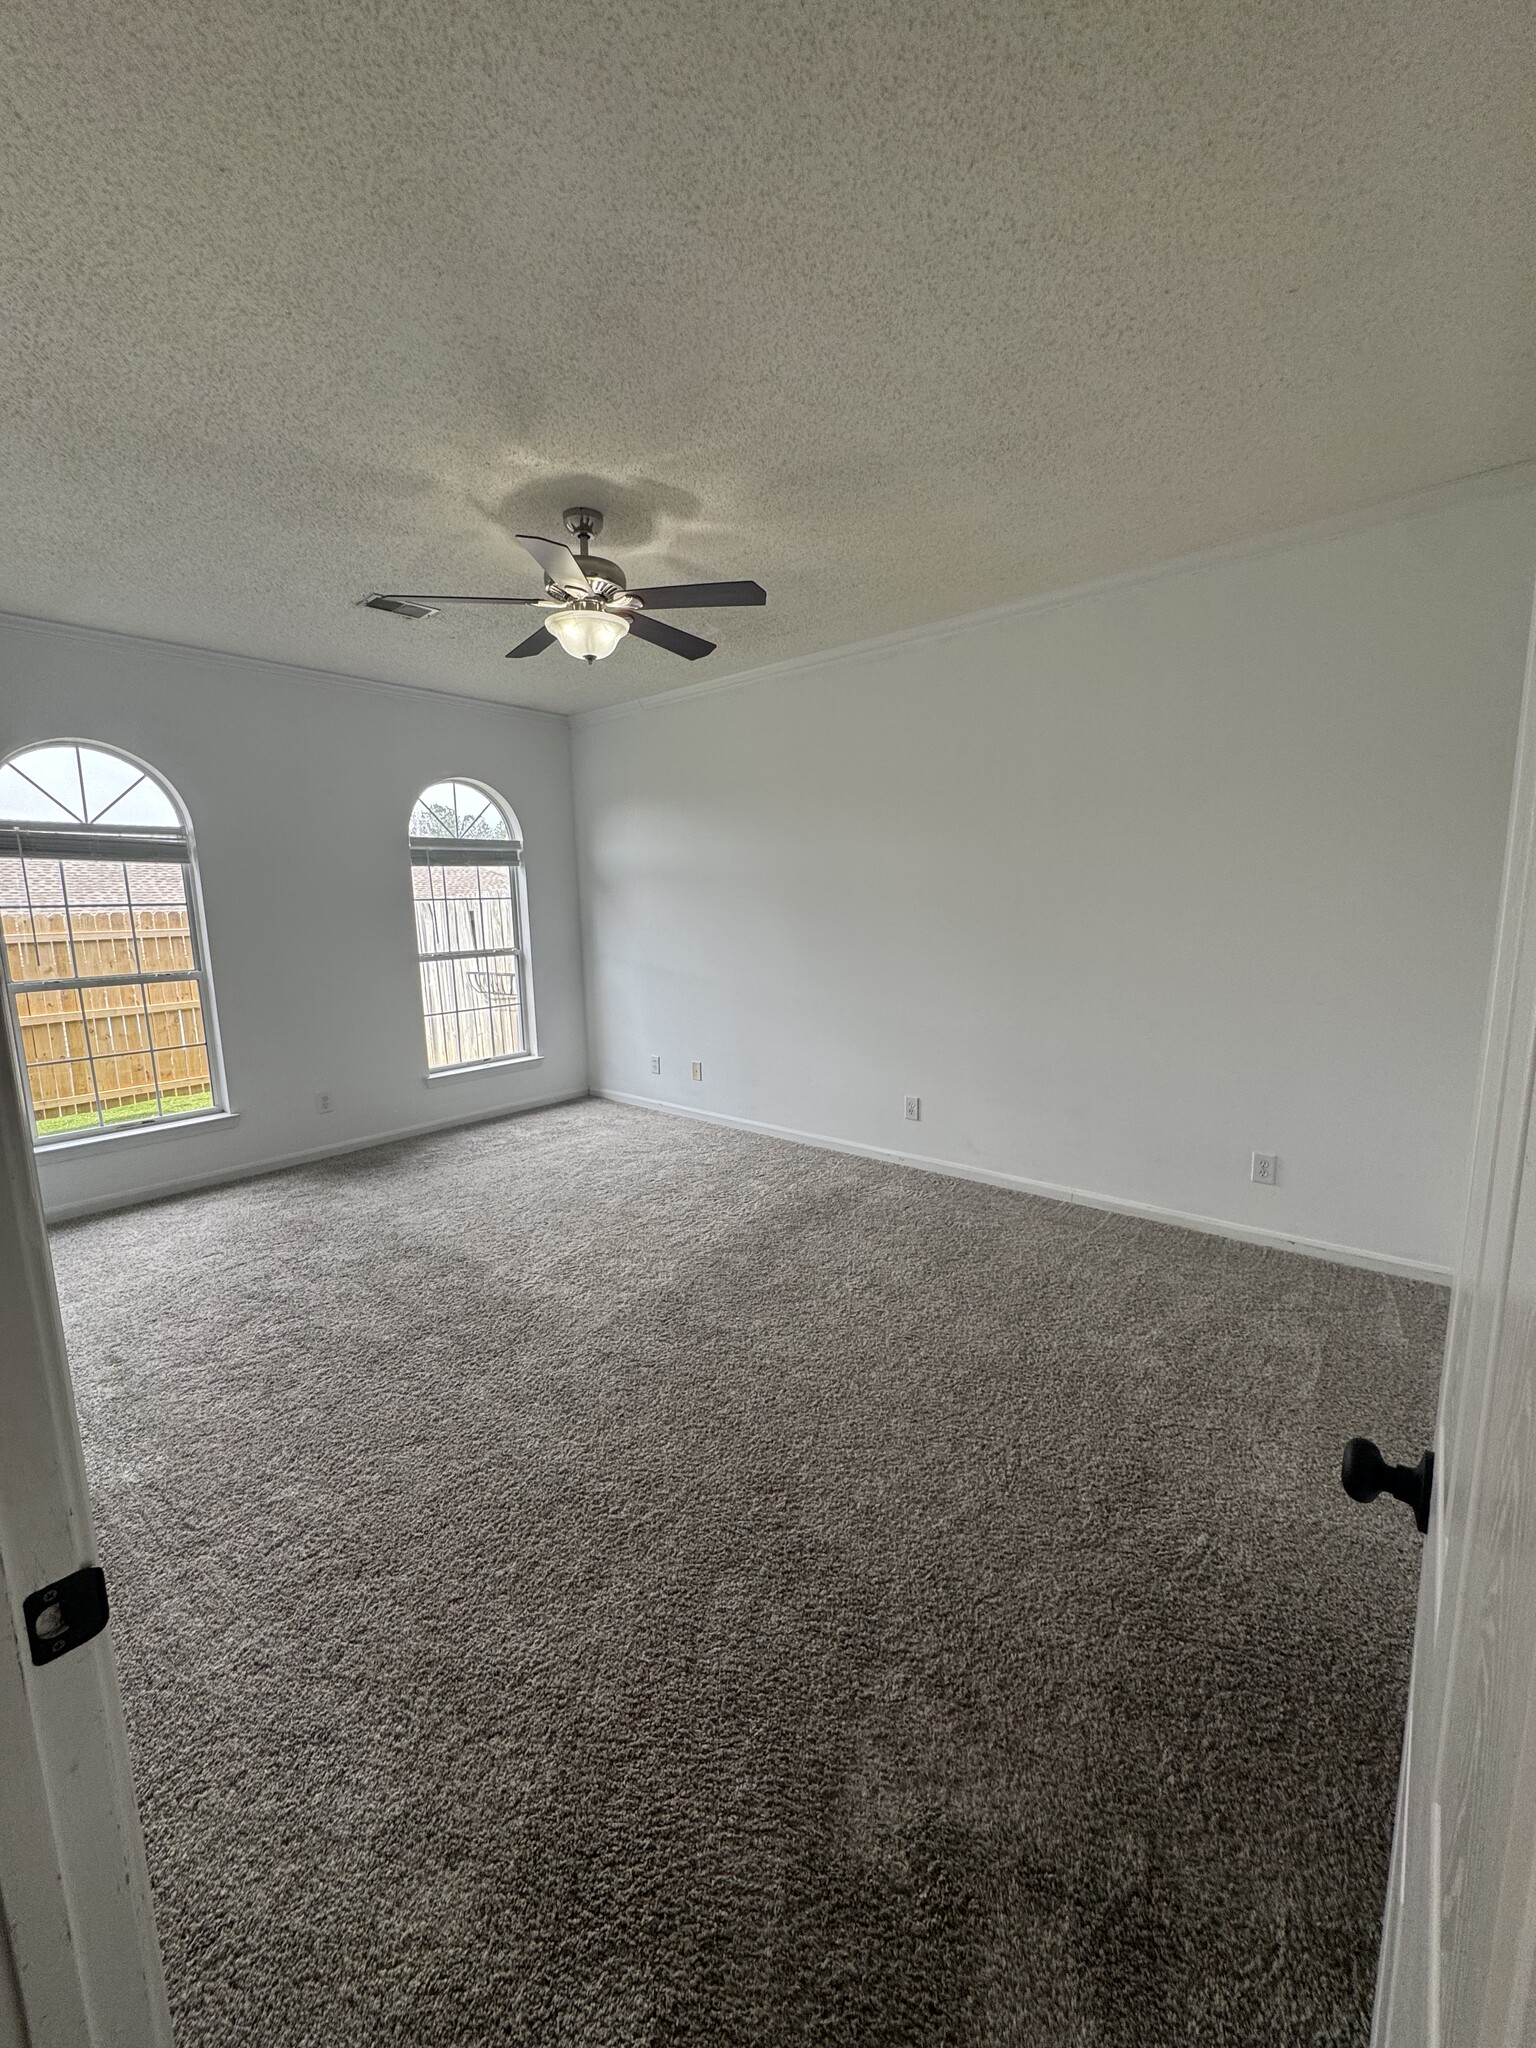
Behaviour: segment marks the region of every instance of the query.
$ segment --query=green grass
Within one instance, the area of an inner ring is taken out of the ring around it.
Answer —
[[[122,1103],[106,1108],[100,1117],[91,1111],[36,1119],[36,1136],[45,1137],[71,1131],[98,1128],[107,1125],[146,1121],[209,1110],[214,1106],[211,1090],[203,1089],[164,1096],[163,1111],[157,1112],[153,1102]]]

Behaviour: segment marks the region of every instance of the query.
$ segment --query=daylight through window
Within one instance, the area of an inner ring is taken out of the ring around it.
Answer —
[[[23,749],[0,764],[0,927],[3,931],[4,978],[38,1143],[208,1112],[220,1105],[208,1026],[212,1014],[188,825],[170,790],[140,763],[106,749],[69,741]]]
[[[417,942],[429,1072],[459,1068],[530,1055],[533,1045],[520,836],[511,812],[489,789],[454,779],[431,786],[417,800],[409,823]]]

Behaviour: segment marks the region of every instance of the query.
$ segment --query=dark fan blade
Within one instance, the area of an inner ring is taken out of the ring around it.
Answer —
[[[754,581],[734,581],[658,587],[629,593],[640,599],[647,609],[694,608],[759,605],[766,604],[766,592]]]
[[[375,592],[365,601],[372,604],[382,597],[394,602],[438,606],[454,604],[469,605],[524,606],[537,604],[542,601],[537,598],[509,596],[431,595]]]
[[[684,631],[645,613],[630,614],[630,632],[689,660],[697,660],[713,652],[716,644]]]
[[[546,628],[542,627],[508,652],[507,658],[526,658],[538,655],[547,648],[556,644],[554,637]]]
[[[517,539],[539,564],[548,581],[562,588],[586,592],[590,587],[573,553],[565,544],[534,535],[518,534]]]

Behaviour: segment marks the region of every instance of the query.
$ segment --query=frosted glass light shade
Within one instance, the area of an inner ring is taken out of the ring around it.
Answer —
[[[624,616],[594,609],[573,608],[548,614],[545,624],[567,653],[590,662],[609,657],[629,630],[629,622]]]

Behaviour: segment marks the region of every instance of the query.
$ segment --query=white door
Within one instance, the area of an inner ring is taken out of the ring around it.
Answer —
[[[108,1627],[73,1648],[68,1597],[35,1603],[36,1664],[24,1603],[96,1562],[84,1472],[28,1128],[7,1033],[0,1040],[0,1595],[0,1913],[0,2048],[167,2048],[172,2039]]]
[[[1536,645],[1532,641],[1477,1119],[1468,1222],[1451,1317],[1437,1431],[1434,1496],[1421,1585],[1404,1759],[1373,2036],[1377,2048],[1536,2048],[1536,1397],[1536,1175],[1532,1123],[1536,1051]]]

